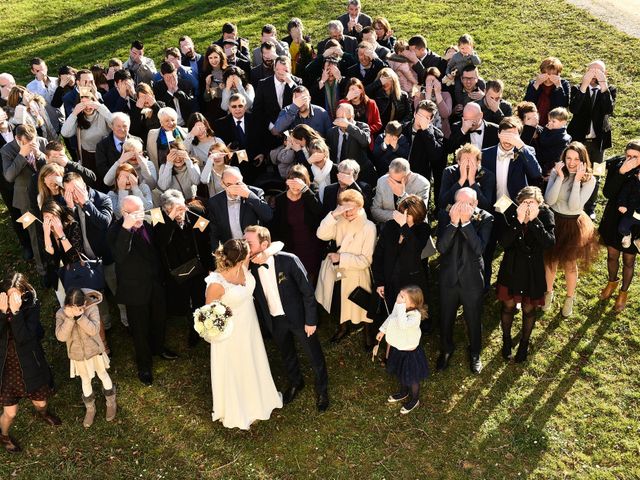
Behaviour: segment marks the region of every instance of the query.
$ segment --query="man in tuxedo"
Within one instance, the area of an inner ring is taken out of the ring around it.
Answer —
[[[104,102],[107,107],[112,113],[119,112],[125,112],[128,116],[131,112],[131,106],[136,103],[135,96],[135,88],[133,80],[129,71],[121,68],[114,73],[114,86],[104,97]]]
[[[12,206],[20,211],[21,216],[28,212],[35,214],[36,212],[30,201],[35,182],[34,177],[38,169],[47,162],[44,153],[47,143],[46,139],[38,136],[35,127],[29,124],[23,124],[16,127],[13,140],[2,147],[0,151],[4,178],[8,183],[13,185],[13,197]],[[23,256],[28,257],[32,255],[35,260],[37,271],[42,277],[46,272],[41,255],[38,225],[34,222],[27,228],[31,246],[31,253],[26,248],[23,252]]]
[[[156,69],[154,62],[151,58],[144,56],[144,46],[142,42],[138,40],[134,40],[131,45],[129,59],[123,64],[122,68],[128,70],[134,79],[136,85],[143,82],[151,85]]]
[[[264,193],[261,189],[244,184],[240,170],[234,167],[229,167],[222,173],[222,183],[225,190],[211,197],[208,202],[208,211],[210,223],[211,248],[214,250],[229,239],[238,239],[243,237],[244,228],[250,225],[266,224],[273,218],[273,210],[264,200]]]
[[[499,143],[492,147],[482,150],[482,161],[483,167],[494,174],[496,178],[496,199],[506,196],[514,201],[521,189],[529,185],[540,185],[542,180],[542,170],[537,160],[534,148],[524,144],[520,136],[522,125],[517,117],[506,117],[499,125]],[[505,226],[503,216],[499,215],[496,220],[490,240],[485,250],[485,289],[489,288],[492,270],[492,263],[497,243],[503,232]]]
[[[271,150],[281,144],[279,138],[280,134],[274,127],[280,113],[283,108],[291,104],[293,99],[293,89],[297,86],[302,84],[302,80],[296,77],[291,74],[291,66],[289,57],[279,56],[274,63],[274,75],[260,81],[255,87],[255,97],[252,110],[258,117],[262,131],[265,136],[265,146],[267,150]]]
[[[316,329],[318,319],[314,288],[308,279],[305,269],[297,256],[287,252],[280,252],[265,258],[264,251],[271,245],[271,235],[266,227],[253,225],[245,228],[244,238],[250,246],[251,262],[251,270],[256,281],[254,293],[255,303],[281,354],[290,384],[283,394],[283,401],[286,405],[293,400],[304,386],[295,345],[294,338],[298,340],[309,360],[314,371],[315,377],[316,404],[318,411],[323,412],[329,407],[327,367]]]
[[[328,29],[329,37],[319,42],[317,46],[317,53],[318,57],[322,57],[327,46],[327,42],[332,39],[336,40],[342,48],[342,51],[347,53],[355,58],[358,41],[355,37],[344,35],[344,27],[340,21],[335,20],[328,23]]]
[[[471,372],[476,374],[480,373],[482,366],[480,358],[482,334],[481,315],[482,310],[484,281],[483,274],[483,252],[491,234],[493,218],[491,214],[477,207],[477,198],[475,190],[465,186],[456,192],[455,203],[448,212],[442,210],[439,221],[436,247],[440,255],[440,293],[441,305],[440,326],[441,344],[436,366],[436,370],[443,370],[447,368],[454,349],[453,330],[458,308],[462,304],[469,338],[469,355]]]
[[[612,146],[610,118],[614,111],[617,92],[615,86],[608,84],[605,63],[599,60],[590,63],[580,85],[572,86],[569,109],[573,116],[567,128],[567,132],[573,140],[582,142],[587,149],[591,163],[601,163],[604,158],[604,151]],[[597,197],[600,177],[596,176],[596,187],[585,206],[585,212],[595,220],[594,208]]]
[[[322,202],[324,215],[336,209],[337,205],[337,197],[343,190],[352,189],[359,191],[363,195],[364,201],[364,208],[370,218],[370,213],[372,198],[371,186],[364,182],[358,180],[360,172],[360,166],[355,160],[347,159],[341,161],[337,166],[338,171],[337,178],[338,182],[327,185],[324,190]]]
[[[350,67],[347,71],[345,75],[348,78],[357,78],[362,81],[362,82],[365,87],[376,81],[379,71],[387,65],[379,58],[371,44],[363,41],[357,46],[357,53],[358,63]]]
[[[185,126],[191,114],[194,110],[194,91],[191,84],[184,80],[179,78],[174,64],[164,61],[159,69],[163,79],[153,85],[153,89],[156,99],[175,109],[177,113],[177,124],[182,127]]]
[[[96,162],[97,188],[101,191],[106,193],[109,189],[103,183],[106,174],[114,163],[118,161],[122,154],[122,147],[125,141],[130,138],[134,138],[140,141],[144,146],[144,142],[139,138],[129,134],[130,124],[130,118],[127,114],[120,112],[115,112],[112,117],[112,133],[104,137],[96,146]]]
[[[371,27],[372,23],[371,17],[361,12],[361,4],[360,0],[348,0],[348,11],[339,17],[338,20],[342,25],[344,30],[347,34],[361,40],[362,33],[365,27]]]
[[[424,84],[427,74],[427,70],[431,67],[437,67],[443,76],[446,71],[447,61],[426,47],[427,43],[424,37],[420,35],[415,35],[408,40],[409,50],[400,53],[408,59],[411,66],[417,75],[419,84]]]
[[[300,85],[295,87],[292,91],[292,103],[282,109],[274,125],[274,130],[279,133],[291,129],[300,124],[305,124],[312,128],[324,138],[332,127],[332,123],[328,114],[324,108],[312,104],[309,90],[304,86]]]
[[[437,111],[437,106],[432,100],[424,100],[419,103],[415,113],[413,122],[405,127],[404,136],[412,142],[408,158],[412,171],[423,176],[428,180],[433,182],[436,204],[439,196],[442,173],[446,166],[446,157],[445,140],[443,132],[433,125],[432,121]]]
[[[134,345],[138,377],[143,384],[149,386],[153,383],[152,366],[152,354],[167,360],[177,359],[177,355],[164,347],[166,327],[166,292],[161,282],[162,274],[160,255],[153,242],[153,231],[151,225],[144,221],[144,209],[142,200],[134,196],[127,196],[122,200],[121,209],[123,217],[111,226],[107,235],[107,240],[114,259],[117,282],[116,301],[126,306],[127,316]]]
[[[246,150],[249,161],[239,163],[238,166],[244,178],[248,184],[254,184],[264,170],[265,153],[262,151],[263,141],[256,118],[252,113],[246,111],[246,99],[243,95],[236,93],[229,98],[229,114],[215,121],[214,126],[214,131],[225,143],[228,147],[234,150]]]
[[[476,103],[472,102],[467,104],[463,109],[462,120],[451,125],[451,133],[448,143],[450,153],[454,153],[459,148],[465,144],[471,143],[481,150],[487,148],[495,146],[498,142],[498,125],[488,122],[483,119],[483,115],[481,107]]]
[[[398,203],[408,195],[416,195],[423,199],[425,206],[428,212],[430,186],[429,182],[426,178],[419,174],[412,172],[409,163],[406,159],[396,158],[390,163],[388,173],[379,178],[377,184],[372,209],[372,220],[377,223],[383,224],[389,220],[393,219],[393,214],[397,209]]]
[[[503,99],[504,83],[498,79],[496,80],[490,80],[486,82],[485,93],[484,97],[476,101],[480,106],[482,110],[484,120],[492,123],[499,124],[503,117],[512,116],[512,108],[510,104]]]
[[[261,34],[261,46],[254,49],[252,53],[252,62],[255,67],[260,66],[264,58],[262,47],[265,43],[271,43],[274,47],[274,52],[276,56],[284,55],[285,56],[290,56],[289,45],[285,42],[277,39],[277,34],[276,27],[271,24],[267,24],[262,27]]]
[[[179,40],[179,47],[182,54],[181,65],[190,67],[193,75],[198,78],[202,70],[203,62],[203,56],[196,52],[193,40],[188,36],[182,36]]]
[[[369,127],[366,123],[355,121],[354,116],[354,110],[352,105],[347,103],[343,103],[338,106],[336,113],[336,118],[333,123],[334,125],[328,132],[326,138],[326,142],[330,150],[330,158],[335,162],[339,162],[345,159],[353,159],[360,165],[361,171],[361,177],[368,183],[372,184],[376,178],[375,170],[371,161],[368,156],[370,139],[370,131]]]

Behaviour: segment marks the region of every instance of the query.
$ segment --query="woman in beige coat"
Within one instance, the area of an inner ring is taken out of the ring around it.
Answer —
[[[347,298],[358,285],[370,291],[372,290],[370,269],[376,238],[376,226],[365,216],[363,196],[359,191],[348,189],[338,195],[338,207],[324,218],[317,230],[317,236],[324,241],[335,241],[337,249],[334,253],[329,253],[322,264],[316,291],[316,300],[329,312],[339,316],[340,326],[330,341],[337,343],[349,333],[350,323],[356,325],[364,322],[366,345],[372,336],[370,330],[371,319],[367,318],[367,312]]]
[[[102,294],[96,291],[88,289],[72,289],[67,292],[63,307],[56,312],[56,336],[59,341],[66,342],[68,355],[70,362],[70,377],[80,376],[82,382],[83,400],[86,407],[86,414],[82,424],[87,428],[92,425],[96,413],[95,402],[95,396],[92,386],[92,379],[96,374],[102,382],[107,407],[106,416],[107,421],[112,421],[116,414],[116,404],[115,387],[107,371],[109,367],[109,359],[105,351],[105,347],[100,335],[100,317],[98,305],[102,300]]]

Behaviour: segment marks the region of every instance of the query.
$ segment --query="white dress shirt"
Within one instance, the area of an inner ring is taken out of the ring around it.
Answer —
[[[589,102],[590,100],[591,107],[592,109],[597,96],[600,89],[599,87],[590,87],[589,89],[590,95]],[[596,135],[593,123],[593,119],[591,119],[590,125],[590,129],[589,134],[584,138],[589,139],[595,139]]]
[[[482,146],[483,142],[485,126],[484,122],[482,122],[479,128],[475,131],[471,133],[470,134],[470,139],[471,143],[479,149],[482,150]]]
[[[12,131],[13,130],[9,129],[5,132],[2,132],[1,134],[7,144],[13,141],[14,140],[14,136]]]
[[[284,107],[283,103],[284,99],[284,91],[286,84],[285,82],[281,82],[274,77],[274,81],[277,98],[278,103],[280,108],[282,109]]]
[[[496,179],[497,199],[500,199],[504,194],[509,198],[508,183],[508,174],[510,163],[514,156],[513,150],[506,152],[501,148],[500,144],[498,144],[496,162]]]
[[[267,302],[270,314],[274,317],[285,315],[278,288],[278,287],[274,256],[269,256],[266,262],[268,268],[258,267],[258,273]]]

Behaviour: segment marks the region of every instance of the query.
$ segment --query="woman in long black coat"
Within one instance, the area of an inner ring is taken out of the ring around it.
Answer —
[[[422,289],[425,296],[427,291],[427,277],[421,259],[421,254],[427,244],[430,234],[430,225],[425,222],[427,211],[423,200],[415,195],[409,195],[399,203],[393,219],[386,222],[383,227],[374,251],[373,257],[372,270],[376,292],[384,299],[390,312],[400,290],[409,285],[417,285]]]
[[[621,253],[623,258],[622,284],[614,306],[615,312],[621,312],[626,306],[628,291],[633,278],[636,258],[638,251],[634,244],[626,248],[621,245],[622,235],[619,234],[618,226],[623,214],[619,210],[618,197],[624,186],[634,178],[640,169],[640,140],[633,140],[625,147],[625,156],[607,162],[607,176],[603,190],[604,196],[608,199],[599,228],[600,236],[608,251],[607,259],[608,285],[601,291],[600,300],[611,298],[621,281],[618,276]],[[635,238],[638,234],[637,228],[632,233]]]
[[[198,219],[195,215],[207,218],[205,212],[196,206],[186,206],[184,197],[180,191],[170,188],[162,194],[160,200],[164,222],[157,223],[154,227],[154,239],[161,254],[163,268],[167,283],[167,290],[170,294],[167,299],[167,308],[170,313],[182,316],[187,315],[189,328],[188,341],[189,346],[194,346],[198,341],[199,337],[193,326],[191,316],[194,310],[205,304],[205,277],[208,271],[215,269],[207,228],[203,232],[197,225]]]
[[[523,319],[522,334],[515,360],[522,363],[527,357],[530,336],[535,323],[535,308],[544,305],[544,296],[546,288],[543,251],[555,244],[554,230],[555,226],[553,213],[549,207],[544,204],[544,198],[540,189],[530,186],[522,189],[516,199],[517,206],[513,205],[504,213],[506,227],[500,242],[504,249],[504,255],[500,265],[497,282],[497,298],[502,301],[501,324],[503,336],[502,356],[507,360],[511,358],[512,343],[511,329],[516,311],[516,304],[521,302]]]
[[[59,418],[47,410],[47,400],[52,394],[52,376],[40,342],[44,333],[40,321],[40,307],[33,288],[22,274],[16,273],[4,279],[0,285],[0,403],[3,407],[3,412],[0,418],[0,445],[9,452],[14,453],[21,451],[19,444],[9,436],[9,429],[17,415],[19,399],[28,398],[33,403],[40,418],[50,425],[59,425],[61,422]]]

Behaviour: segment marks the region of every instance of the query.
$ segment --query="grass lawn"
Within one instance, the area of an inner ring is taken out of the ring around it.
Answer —
[[[532,338],[532,353],[527,366],[508,365],[501,359],[498,308],[492,297],[485,306],[484,371],[477,378],[468,372],[463,326],[459,324],[453,366],[444,374],[434,374],[423,389],[421,407],[405,418],[385,403],[396,383],[363,353],[356,335],[337,347],[327,346],[334,327],[325,320],[319,329],[329,364],[331,409],[322,415],[315,411],[311,371],[305,368],[307,385],[300,398],[248,432],[231,431],[211,422],[208,344],[187,351],[185,319],[171,320],[168,343],[182,354],[177,363],[156,362],[154,387],[145,388],[136,380],[131,341],[119,324],[109,333],[114,352],[111,373],[119,389],[120,411],[116,422],[106,425],[101,395],[97,421],[89,431],[81,426],[84,411],[79,380],[69,381],[66,348],[53,337],[54,296],[40,289],[47,335],[45,345],[59,388],[52,404],[65,423],[55,431],[36,420],[25,402],[13,431],[26,451],[18,457],[0,453],[0,478],[41,479],[136,478],[165,479],[255,478],[448,479],[578,478],[599,479],[640,478],[640,348],[638,280],[631,290],[631,308],[615,317],[610,304],[598,302],[597,293],[606,280],[604,253],[592,272],[581,277],[574,317],[564,320],[557,306],[540,319]],[[561,1],[514,0],[461,2],[455,1],[368,1],[365,12],[389,18],[397,35],[405,39],[414,33],[424,33],[434,51],[441,52],[465,31],[475,35],[484,78],[502,77],[506,84],[506,98],[514,103],[523,97],[527,81],[535,75],[543,56],[558,55],[565,65],[563,76],[576,83],[590,60],[603,58],[619,94],[613,126],[615,147],[608,154],[620,153],[625,141],[639,134],[640,118],[636,101],[640,96],[640,43]],[[342,13],[344,1],[314,0],[253,1],[81,0],[3,0],[0,28],[0,71],[10,71],[21,81],[29,79],[27,60],[36,55],[46,59],[52,73],[64,62],[81,68],[117,55],[125,60],[131,39],[142,38],[157,65],[163,47],[176,44],[180,34],[191,34],[201,53],[208,42],[217,38],[223,21],[234,20],[255,45],[262,23],[271,22],[282,30],[291,16],[300,16],[316,41],[324,36],[326,21]],[[3,213],[0,246],[1,270],[34,271],[19,259],[16,241]],[[278,356],[268,344],[277,385],[286,383]],[[433,366],[437,353],[437,334],[426,338],[427,355]],[[437,295],[432,293],[430,302],[437,307]]]

